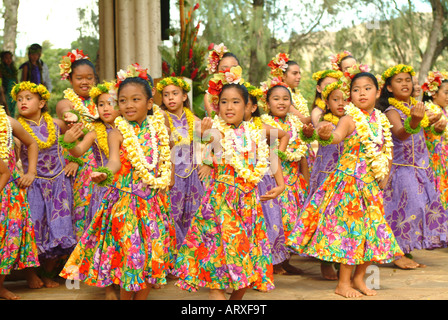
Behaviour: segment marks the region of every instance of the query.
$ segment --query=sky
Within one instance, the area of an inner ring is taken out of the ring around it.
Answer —
[[[77,8],[84,7],[94,7],[96,0],[78,0],[74,1],[70,0],[20,0],[18,21],[17,56],[24,56],[29,45],[33,43],[41,43],[46,40],[49,40],[55,48],[70,48],[71,42],[77,39],[79,35],[78,29],[80,25],[78,15]],[[415,0],[417,11],[427,11],[431,9],[425,1],[419,0]],[[177,16],[178,12],[176,5],[177,1],[171,0],[172,6],[173,23],[178,23],[179,20]],[[293,8],[298,6],[293,4],[296,0],[280,0],[286,4],[291,3]],[[399,5],[407,3],[407,0],[396,0]],[[0,24],[0,28],[3,28],[3,20],[1,19]]]

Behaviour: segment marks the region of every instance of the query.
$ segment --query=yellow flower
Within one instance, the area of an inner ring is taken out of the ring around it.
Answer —
[[[53,119],[49,113],[44,113],[42,116],[47,125],[48,134],[48,138],[46,142],[44,142],[38,138],[35,134],[32,129],[23,117],[19,117],[18,121],[19,121],[22,126],[33,138],[37,143],[40,150],[47,149],[54,145],[56,141],[56,128]]]
[[[0,106],[0,159],[7,163],[10,155],[10,152],[13,146],[13,139],[12,128],[9,120],[3,106]]]

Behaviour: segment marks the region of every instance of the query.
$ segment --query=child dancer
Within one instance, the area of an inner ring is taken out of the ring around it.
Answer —
[[[37,143],[39,148],[37,170],[37,175],[27,192],[31,216],[34,224],[36,240],[39,252],[39,258],[43,269],[40,279],[32,268],[30,269],[28,277],[34,279],[36,286],[52,288],[60,285],[51,279],[58,275],[53,273],[59,258],[70,253],[76,244],[72,223],[71,210],[73,203],[73,195],[70,176],[76,174],[77,166],[73,163],[66,164],[62,154],[63,149],[58,145],[58,140],[61,133],[65,132],[66,126],[64,122],[58,119],[53,119],[49,113],[47,103],[50,98],[50,94],[46,87],[29,82],[23,82],[16,85],[12,91],[12,97],[17,103],[19,115],[18,121]],[[21,146],[21,157],[23,168],[27,171],[29,166],[28,151],[26,146]]]
[[[274,265],[279,265],[290,257],[285,244],[285,238],[282,219],[282,211],[278,196],[284,191],[285,187],[283,175],[281,168],[281,159],[276,155],[276,151],[272,149],[270,155],[271,161],[271,165],[268,172],[258,184],[258,190],[261,195],[271,195],[270,199],[262,202],[262,208],[264,215],[269,241],[271,245],[272,261]],[[245,84],[249,94],[249,101],[246,110],[245,117],[245,121],[253,122],[259,129],[273,128],[262,123],[261,116],[258,106],[258,102],[263,96],[263,91],[247,82]],[[280,135],[286,135],[286,132],[278,130]],[[275,180],[275,174],[279,176]],[[280,181],[279,186],[276,181]],[[278,193],[280,189],[282,192]],[[287,137],[289,141],[289,135]]]
[[[127,71],[120,71],[118,75],[118,104],[122,117],[117,117],[115,121],[116,128],[109,133],[109,161],[105,167],[99,167],[92,175],[92,179],[101,185],[110,185],[102,203],[92,222],[70,257],[61,274],[64,278],[81,280],[92,286],[105,287],[115,283],[121,286],[120,299],[146,300],[150,291],[149,284],[166,284],[166,275],[172,265],[173,254],[175,249],[175,232],[170,223],[163,193],[172,184],[172,165],[170,159],[169,125],[166,115],[158,108],[153,108],[152,91],[148,81],[147,70],[142,70],[138,65],[128,66]]]
[[[173,188],[170,190],[171,208],[170,214],[175,223],[177,246],[180,247],[190,226],[191,220],[201,204],[202,197],[204,196],[204,188],[198,174],[199,167],[195,152],[195,147],[193,141],[195,131],[195,123],[200,120],[193,113],[190,108],[188,93],[191,89],[190,85],[180,78],[172,77],[168,77],[160,81],[157,86],[157,90],[162,96],[162,103],[161,108],[167,113],[174,144],[174,148],[172,151],[172,159],[175,165],[175,180]]]
[[[440,196],[434,186],[434,174],[430,165],[430,159],[422,127],[426,128],[430,125],[423,102],[418,102],[411,96],[413,89],[412,77],[416,74],[411,66],[397,65],[385,71],[382,76],[385,82],[379,103],[380,107],[385,113],[393,127],[392,130],[394,146],[394,156],[390,179],[384,191],[384,206],[386,218],[394,233],[401,248],[406,255],[415,249],[430,249],[446,246],[446,240],[448,235],[447,214],[441,203]],[[421,265],[406,256],[393,262],[399,267],[404,269],[415,268]]]
[[[208,58],[208,64],[206,70],[212,75],[216,74],[240,65],[238,58],[232,53],[228,49],[223,43],[218,45],[210,44],[210,50]],[[208,94],[206,94],[204,98],[204,103],[206,114],[206,116],[210,117],[218,111],[213,109]]]
[[[425,83],[422,87],[424,92],[423,101],[425,104],[427,112],[429,118],[434,117],[434,124],[424,130],[431,161],[431,165],[434,172],[436,187],[440,194],[442,204],[445,210],[448,210],[448,155],[446,146],[448,145],[448,131],[446,130],[447,116],[446,108],[448,105],[448,72],[442,72],[434,71],[429,73]]]
[[[283,83],[276,77],[264,83],[262,87],[264,91],[263,103],[268,109],[269,114],[265,114],[261,116],[263,123],[278,129],[288,132],[290,139],[286,153],[282,157],[282,169],[286,187],[285,191],[281,194],[280,199],[285,236],[287,239],[296,223],[298,215],[304,204],[308,194],[309,170],[306,154],[308,147],[305,142],[301,140],[300,135],[303,125],[299,118],[290,113],[292,106],[292,102],[291,93],[287,85]],[[280,273],[301,274],[303,271],[295,267],[290,264],[288,259],[280,265],[275,265],[275,272]]]
[[[38,255],[38,251],[35,240],[34,227],[30,214],[30,210],[25,189],[31,186],[37,174],[37,168],[38,149],[37,142],[22,127],[18,121],[7,116],[5,111],[2,106],[0,109],[0,160],[6,163],[11,174],[9,181],[1,191],[0,200],[0,297],[9,300],[16,300],[20,298],[5,288],[3,284],[6,277],[12,270],[22,270],[28,268],[34,268],[39,266]],[[16,163],[16,154],[14,144],[14,137],[28,148],[28,156],[29,162],[28,171],[20,177]],[[28,279],[29,286],[33,287],[32,279]]]
[[[348,71],[348,69],[357,64],[357,61],[349,51],[346,50],[337,54],[334,54],[329,57],[330,59],[331,65],[333,70],[340,71],[344,73]]]
[[[225,288],[233,288],[230,300],[241,299],[249,286],[264,291],[273,289],[273,277],[269,241],[267,237],[259,193],[257,187],[268,168],[269,146],[261,131],[253,123],[243,122],[246,108],[249,99],[247,90],[241,78],[241,67],[236,67],[225,73],[216,74],[210,82],[208,91],[211,96],[211,101],[219,105],[214,107],[220,114],[213,119],[212,138],[206,140],[213,142],[217,162],[215,166],[215,178],[207,189],[201,206],[192,221],[191,226],[179,251],[174,272],[180,278],[176,285],[185,290],[195,291],[200,287],[209,287],[211,299],[225,300]],[[285,150],[288,136],[284,135],[279,148]],[[267,136],[271,136],[271,131],[267,130]]]
[[[388,177],[389,165],[392,154],[392,141],[389,122],[385,116],[375,108],[376,99],[380,94],[375,76],[369,73],[362,72],[355,75],[351,84],[350,96],[353,103],[345,107],[346,115],[340,119],[336,129],[329,123],[318,127],[319,143],[326,145],[331,143],[338,144],[344,140],[344,150],[337,166],[337,170],[330,174],[324,182],[316,191],[303,211],[296,226],[287,241],[288,245],[299,253],[308,255],[322,260],[341,263],[338,285],[335,293],[347,297],[357,297],[364,295],[375,295],[376,292],[368,288],[364,282],[364,277],[367,267],[373,262],[386,263],[403,254],[402,253],[384,216],[380,186]],[[351,277],[354,266],[356,266],[352,281]]]
[[[94,66],[87,56],[81,50],[74,50],[63,57],[60,66],[60,71],[62,80],[68,79],[73,87],[64,91],[64,99],[59,102],[56,107],[56,111],[58,118],[70,123],[81,121],[88,131],[92,131],[93,127],[92,122],[98,119],[98,112],[95,105],[92,101],[89,94],[91,88],[95,85],[97,76]],[[86,228],[86,222],[88,215],[90,200],[93,193],[93,184],[91,180],[91,175],[92,171],[97,165],[92,149],[90,149],[80,158],[76,158],[72,156],[68,156],[69,161],[78,163],[79,167],[73,185],[74,200],[73,201],[73,216],[75,227],[75,234],[78,242]],[[76,113],[78,116],[73,116],[72,112]]]

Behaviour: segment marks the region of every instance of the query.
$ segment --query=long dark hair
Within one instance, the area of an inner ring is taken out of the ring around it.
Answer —
[[[393,76],[386,79],[379,98],[377,102],[377,107],[380,111],[384,112],[390,105],[389,100],[390,98],[394,98],[394,94],[387,89],[387,86],[390,86],[393,78],[395,76]],[[411,96],[413,95],[414,89],[412,84],[412,89]],[[409,73],[412,82],[412,75]]]
[[[423,94],[422,102],[431,102],[433,101],[433,97],[429,95],[425,92]],[[443,84],[447,84],[448,82],[448,80],[443,80],[441,83],[441,84],[438,89],[437,92],[439,91]]]

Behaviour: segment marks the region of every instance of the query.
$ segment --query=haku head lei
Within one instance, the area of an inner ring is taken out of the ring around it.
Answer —
[[[59,65],[61,78],[63,80],[67,80],[72,72],[72,64],[76,61],[84,59],[89,60],[89,57],[82,52],[84,51],[80,50],[77,49],[70,52],[65,56],[62,59]]]
[[[89,93],[89,94],[95,105],[97,105],[99,96],[103,94],[110,94],[111,96],[110,100],[108,100],[112,103],[110,104],[115,106],[116,104],[116,95],[115,82],[110,82],[104,81],[103,83],[99,84],[96,86],[92,87]]]
[[[343,77],[343,73],[341,71],[337,70],[333,70],[329,69],[331,70],[325,70],[319,71],[313,74],[312,76],[313,80],[317,81],[317,82],[325,78],[330,77],[338,80],[342,78]]]
[[[257,87],[253,85],[248,82],[245,82],[244,85],[247,89],[249,93],[249,95],[255,97],[257,100],[258,101],[263,97],[263,93],[262,89]]]
[[[130,65],[125,69],[127,70],[120,70],[117,74],[117,78],[116,87],[119,87],[126,79],[131,78],[140,78],[146,81],[147,81],[151,88],[153,87],[151,80],[148,73],[148,69],[142,67],[137,63],[133,63],[135,64]]]
[[[443,81],[448,80],[448,72],[446,71],[430,71],[427,77],[425,82],[422,86],[422,88],[425,94],[432,97],[439,89]]]
[[[208,58],[208,64],[206,69],[209,73],[210,74],[215,74],[218,70],[218,66],[225,53],[229,52],[229,51],[226,46],[222,43],[218,45],[211,44],[209,48],[213,47],[210,52]]]
[[[242,67],[238,66],[225,71],[220,72],[215,74],[209,82],[209,86],[207,92],[209,95],[209,100],[212,107],[216,112],[219,110],[219,96],[221,93],[224,85],[231,84],[236,84],[243,85],[245,81],[242,77]]]
[[[39,95],[40,96],[42,100],[49,101],[51,95],[47,88],[43,85],[42,84],[38,85],[34,83],[27,81],[15,85],[11,91],[11,96],[15,102],[16,100],[17,102],[17,95],[22,91],[30,91],[31,93],[35,93]]]
[[[352,56],[351,52],[347,51],[343,51],[343,52],[336,54],[334,54],[329,57],[333,70],[340,71],[342,71],[339,66],[342,60],[347,57],[350,56]]]
[[[163,79],[158,83],[156,87],[158,92],[162,93],[164,89],[165,88],[170,85],[173,85],[180,88],[185,92],[187,93],[191,91],[191,87],[184,79],[176,77],[168,77]]]
[[[382,74],[382,78],[385,82],[388,78],[390,78],[400,73],[409,73],[412,75],[410,76],[415,76],[416,74],[412,66],[401,64],[399,64],[388,69]]]
[[[344,72],[344,76],[345,77],[341,78],[342,84],[341,88],[340,89],[344,94],[344,98],[349,101],[350,101],[350,93],[351,83],[353,79],[357,74],[361,73],[370,72],[371,70],[369,66],[364,64],[356,64],[349,68],[348,68],[346,72]]]
[[[322,92],[322,97],[325,101],[333,91],[340,89],[344,89],[344,82],[339,80],[339,81],[334,82],[326,86]],[[343,91],[344,95],[344,99],[346,96],[346,92],[344,92],[346,90],[341,90]]]
[[[263,93],[262,97],[259,101],[259,105],[262,107],[265,112],[269,112],[269,106],[267,100],[267,94],[269,91],[271,89],[278,86],[282,86],[289,90],[290,90],[288,85],[287,84],[283,82],[282,78],[278,77],[273,77],[275,78],[271,78],[266,81],[261,83],[261,89]]]
[[[290,61],[289,56],[288,54],[284,53],[278,53],[268,64],[271,70],[271,74],[273,77],[277,77],[282,78],[288,67],[288,62]]]

